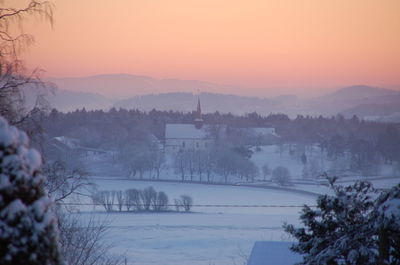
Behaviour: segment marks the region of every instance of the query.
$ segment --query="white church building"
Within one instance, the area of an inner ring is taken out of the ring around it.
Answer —
[[[211,136],[209,128],[209,125],[204,125],[204,122],[202,118],[200,99],[198,99],[196,117],[193,124],[166,124],[165,131],[165,143],[164,150],[169,153],[187,150],[203,150],[209,148],[213,144],[214,140]]]
[[[189,124],[166,124],[165,129],[165,134],[164,151],[167,153],[173,153],[188,150],[203,150],[212,147],[215,140],[211,133],[212,131],[211,125],[204,124],[201,109],[200,99],[198,97],[196,116],[193,123]],[[252,137],[256,143],[260,141],[265,142],[265,140],[270,141],[278,136],[275,132],[275,128],[236,128],[235,130],[241,131],[247,135]],[[220,133],[219,137],[225,137],[227,127],[219,125],[222,130],[217,133]]]

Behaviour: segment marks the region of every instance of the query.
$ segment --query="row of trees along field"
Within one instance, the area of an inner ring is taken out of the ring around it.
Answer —
[[[94,206],[101,205],[108,212],[114,211],[116,207],[120,211],[124,210],[134,212],[146,212],[150,211],[157,212],[162,212],[169,211],[171,206],[174,206],[176,211],[180,211],[182,208],[185,212],[189,212],[193,204],[193,200],[191,196],[183,194],[178,198],[174,199],[174,203],[170,204],[168,195],[162,191],[156,191],[152,186],[142,189],[129,189],[124,191],[120,190],[104,190],[92,192],[91,197]]]

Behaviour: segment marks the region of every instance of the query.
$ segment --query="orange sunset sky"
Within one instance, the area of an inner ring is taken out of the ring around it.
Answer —
[[[364,84],[398,89],[400,85],[400,0],[394,0],[245,0],[139,0],[52,0],[55,6],[55,23],[53,29],[47,24],[33,21],[23,29],[35,35],[36,43],[23,57],[30,67],[39,67],[46,70],[46,76],[53,77],[82,76],[98,74],[124,73],[150,76],[160,78],[194,79],[211,82],[249,87],[262,94],[274,89],[296,93],[323,91],[347,85]],[[20,0],[12,1],[8,0],[6,4],[23,6],[27,1]]]

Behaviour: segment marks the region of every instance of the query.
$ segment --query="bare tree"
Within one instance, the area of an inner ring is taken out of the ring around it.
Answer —
[[[137,211],[141,211],[142,210],[142,206],[141,193],[139,190],[135,189],[129,189],[125,191],[125,201],[128,212],[132,207]]]
[[[276,182],[280,185],[287,185],[290,181],[291,179],[289,170],[287,168],[280,166],[279,166],[272,171],[272,181]]]
[[[71,170],[67,169],[66,165],[61,161],[53,161],[55,162],[46,163],[43,168],[43,173],[47,178],[45,183],[45,187],[50,197],[56,202],[61,202],[70,196],[74,194],[78,194],[80,190],[85,189],[92,185],[92,184],[87,177],[87,173],[82,170],[77,168]]]
[[[163,192],[162,191],[158,192],[154,201],[153,202],[153,210],[156,211],[166,211],[168,208],[168,204],[169,200],[167,195]]]
[[[165,168],[165,158],[163,152],[162,152],[159,150],[154,150],[150,152],[151,160],[151,166],[153,170],[154,170],[156,174],[156,178],[159,179],[161,171]]]
[[[269,176],[271,173],[271,171],[267,163],[265,163],[262,167],[263,180],[265,181],[267,176]]]
[[[80,221],[78,214],[64,213],[58,213],[59,220],[58,225],[60,232],[59,242],[61,247],[61,252],[66,264],[71,265],[120,265],[124,264],[125,257],[111,255],[109,251],[112,247],[108,240],[105,239],[109,225],[106,221],[100,221],[91,217],[86,221]]]
[[[27,70],[23,62],[19,59],[19,55],[27,49],[34,41],[34,37],[24,32],[23,29],[24,22],[30,17],[42,19],[53,26],[53,7],[52,2],[31,0],[25,8],[18,9],[11,7],[0,7],[0,115],[9,120],[11,124],[19,125],[25,121],[31,114],[36,113],[39,108],[45,105],[42,93],[38,93],[38,96],[34,105],[31,109],[26,109],[25,100],[25,93],[23,89],[31,89],[36,88],[36,92],[40,91],[44,92],[49,85],[45,83],[40,79],[41,70],[37,69],[30,71]]]
[[[212,179],[213,173],[215,170],[215,160],[213,156],[211,151],[206,151],[203,153],[202,160],[203,158],[204,171],[206,175],[207,179],[207,182],[210,183]],[[201,179],[200,180],[201,182]]]
[[[193,150],[184,152],[187,162],[187,166],[190,178],[190,181],[193,181],[193,179],[195,172],[197,168],[196,163],[197,161],[196,152]]]
[[[228,177],[236,173],[237,165],[238,160],[241,159],[237,154],[230,150],[225,148],[220,148],[213,151],[215,152],[216,166],[215,171],[224,178],[224,182],[228,184]]]
[[[254,179],[258,176],[259,172],[259,170],[255,164],[250,160],[248,159],[243,158],[239,161],[241,162],[237,164],[238,168],[237,170],[241,176],[245,177],[246,181],[247,182],[252,181],[250,182],[254,182]]]
[[[193,200],[191,196],[187,195],[181,195],[180,200],[182,206],[186,212],[189,212],[193,204]]]
[[[180,174],[181,176],[181,180],[184,181],[185,179],[186,172],[188,167],[187,158],[184,152],[177,152],[179,153],[175,154],[174,160],[174,164],[175,172]]]
[[[176,211],[178,211],[179,212],[182,206],[182,204],[181,200],[177,199],[174,199],[174,203]]]
[[[153,187],[148,187],[146,188],[140,192],[141,200],[142,198],[143,207],[145,211],[149,211],[152,203],[155,199],[157,195],[157,193]]]
[[[102,191],[96,192],[91,196],[94,204],[101,204],[107,212],[112,211],[113,209],[114,202],[116,193],[115,191],[109,191],[106,190]]]
[[[133,177],[138,174],[141,180],[146,172],[151,172],[155,165],[153,159],[154,161],[154,156],[145,142],[141,144],[134,144],[126,146],[120,149],[119,156],[119,160],[122,164],[127,170],[129,175]],[[160,170],[162,165],[162,161],[160,157],[158,168]]]
[[[121,211],[122,211],[123,206],[125,203],[125,199],[123,191],[119,190],[120,191],[116,191],[116,195],[118,210]]]

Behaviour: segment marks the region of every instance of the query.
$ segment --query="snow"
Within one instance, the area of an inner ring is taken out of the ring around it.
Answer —
[[[385,218],[390,219],[394,218],[399,220],[400,222],[400,198],[393,198],[385,202],[380,206],[379,210],[381,211]]]
[[[7,146],[9,146],[18,143],[20,139],[27,141],[26,140],[26,135],[24,136],[20,134],[25,134],[20,132],[13,126],[9,126],[6,120],[0,116],[0,145]]]
[[[208,134],[207,131],[208,126],[204,126],[200,129],[197,129],[194,124],[166,124],[166,128],[165,137],[167,139],[206,139]]]
[[[107,213],[99,206],[80,206],[82,218],[88,220],[94,213],[97,218],[108,220],[111,224],[107,239],[114,244],[113,253],[126,254],[130,263],[148,265],[170,265],[183,264],[204,265],[215,264],[222,265],[243,264],[248,256],[255,241],[286,241],[290,240],[282,228],[283,221],[299,225],[298,219],[300,208],[260,208],[236,207],[193,207],[191,213],[178,213],[174,212],[158,213],[141,213],[119,212]],[[290,205],[315,204],[315,197],[290,192],[247,187],[180,183],[153,182],[121,180],[110,180],[92,179],[98,186],[98,190],[125,190],[131,188],[142,189],[151,185],[158,191],[164,191],[171,201],[183,194],[189,194],[193,199],[195,204],[241,204],[258,205],[263,204]],[[89,198],[80,198],[79,202],[90,202]]]
[[[11,202],[0,212],[1,214],[1,219],[5,220],[10,223],[14,221],[19,217],[17,216],[24,214],[27,210],[27,208],[25,204],[19,199],[16,199]]]
[[[136,264],[153,265],[159,264],[168,265],[182,264],[205,265],[216,264],[220,265],[245,264],[255,241],[266,241],[273,242],[294,241],[291,237],[283,231],[282,224],[285,222],[299,226],[299,212],[302,208],[230,207],[193,207],[191,213],[168,212],[164,213],[138,213],[118,212],[106,213],[101,206],[79,206],[83,219],[87,218],[93,214],[98,218],[110,220],[109,240],[114,243],[113,253],[126,254],[129,262]],[[124,190],[132,188],[141,189],[152,186],[158,191],[163,191],[168,195],[170,203],[184,193],[193,196],[194,204],[265,205],[316,205],[315,195],[298,192],[298,190],[312,192],[316,194],[333,194],[326,184],[326,179],[306,179],[302,177],[303,164],[299,159],[290,154],[288,145],[281,150],[277,145],[261,146],[261,151],[255,151],[251,159],[260,169],[266,162],[271,169],[280,166],[286,166],[292,174],[292,184],[281,187],[260,176],[254,183],[239,183],[239,179],[232,179],[233,185],[213,185],[172,182],[180,179],[173,170],[171,158],[167,156],[168,167],[160,176],[167,181],[149,181],[129,180],[115,164],[107,163],[106,157],[96,156],[96,159],[88,157],[89,170],[96,175],[92,180],[98,186],[98,190]],[[341,178],[340,182],[347,185],[359,180],[370,180],[380,188],[387,188],[399,183],[399,178],[380,177],[368,178],[354,176]],[[317,148],[306,153],[308,158],[321,160],[320,167],[329,168],[330,162],[325,161],[325,157],[319,157],[320,153]],[[89,198],[80,198],[80,202],[91,202]],[[260,187],[245,187],[241,185],[253,184]],[[278,254],[283,258],[287,254]],[[213,181],[219,181],[218,176]]]
[[[256,242],[252,250],[251,255],[247,264],[250,265],[292,265],[303,260],[300,255],[291,251],[290,248],[293,243],[291,242],[278,242],[260,241]]]
[[[9,125],[4,119],[0,117],[0,228],[0,243],[6,253],[0,260],[13,264],[29,254],[32,261],[42,260],[58,259],[57,252],[52,251],[48,252],[38,251],[41,249],[48,249],[52,246],[54,246],[56,234],[56,219],[50,208],[52,203],[42,188],[44,177],[40,174],[41,160],[40,154],[29,146],[28,138],[25,133],[20,131],[15,127]]]
[[[41,166],[42,162],[41,157],[38,151],[34,150],[35,149],[32,149],[28,150],[25,156],[26,158],[27,163],[29,166],[29,173],[31,174]]]

